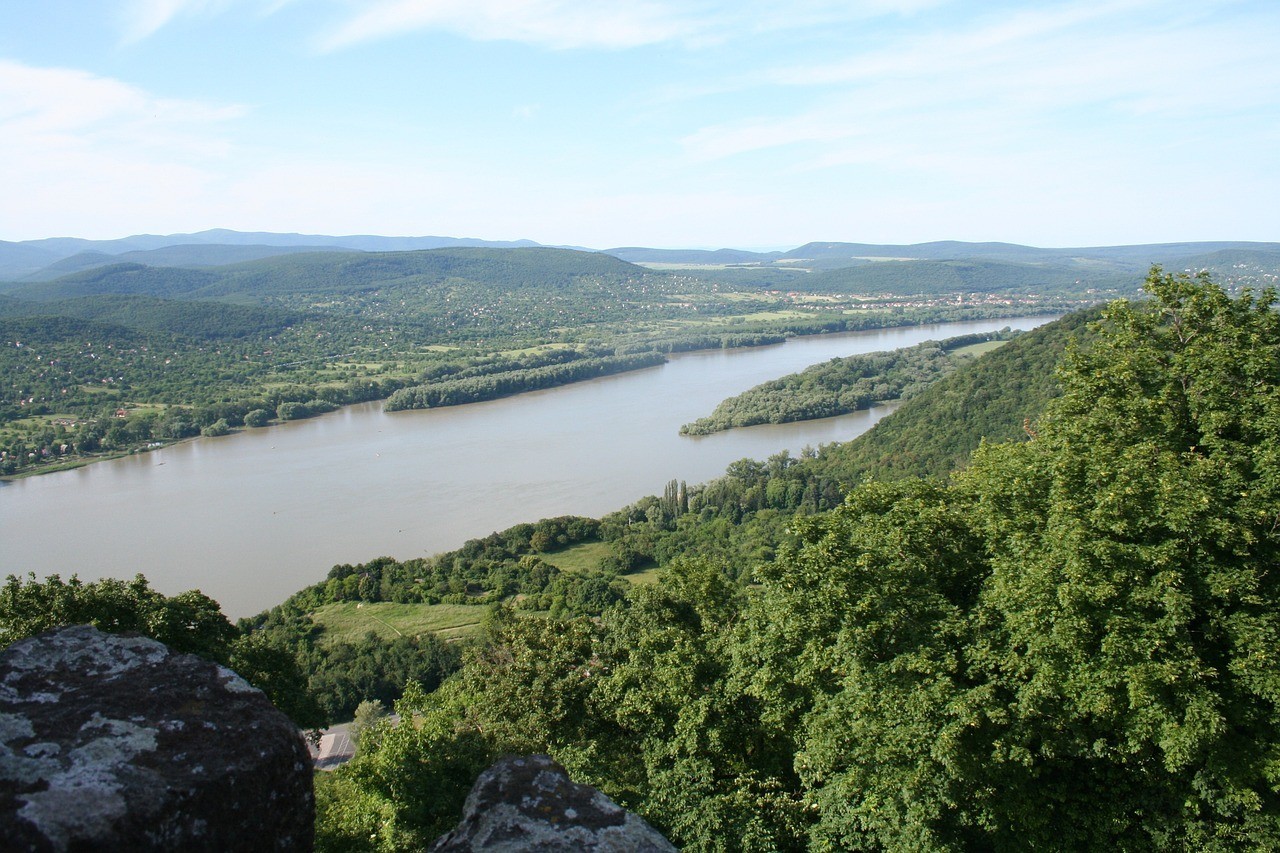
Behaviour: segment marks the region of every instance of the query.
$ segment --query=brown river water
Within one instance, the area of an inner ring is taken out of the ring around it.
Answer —
[[[664,366],[462,407],[386,414],[380,402],[354,406],[321,417],[215,438],[200,438],[155,451],[67,471],[0,484],[0,574],[130,578],[139,572],[166,595],[196,588],[215,599],[232,619],[260,612],[319,579],[336,563],[358,563],[383,555],[404,559],[435,554],[517,523],[568,513],[598,517],[661,489],[673,477],[697,484],[720,475],[731,461],[855,438],[892,409],[888,407],[805,423],[751,427],[697,438],[678,435],[680,425],[709,414],[720,401],[756,385],[831,358],[908,346],[922,341],[1010,327],[1029,329],[1053,317],[1020,317],[796,338],[775,346],[676,355]]]

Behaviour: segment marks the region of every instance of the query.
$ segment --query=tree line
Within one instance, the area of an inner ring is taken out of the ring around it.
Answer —
[[[392,411],[441,407],[483,401],[510,395],[663,364],[666,360],[662,353],[650,352],[582,358],[567,362],[479,375],[468,378],[452,379],[398,390],[387,399],[386,410]]]

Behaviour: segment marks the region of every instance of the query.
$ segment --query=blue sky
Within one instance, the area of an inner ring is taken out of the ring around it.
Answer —
[[[790,247],[812,240],[907,243],[941,239],[998,240],[1046,246],[1082,246],[1196,240],[1280,240],[1280,1],[1148,0],[1005,2],[926,0],[584,0],[2,0],[0,9],[0,241],[60,236],[103,238],[224,228],[333,234],[444,235],[589,246]]]

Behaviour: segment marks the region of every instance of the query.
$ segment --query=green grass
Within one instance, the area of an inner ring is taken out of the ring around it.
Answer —
[[[605,542],[596,541],[579,543],[568,547],[562,550],[538,555],[543,561],[560,569],[565,572],[574,572],[591,570],[599,568],[601,560],[611,553],[611,546]]]
[[[445,638],[464,635],[473,631],[480,623],[489,609],[484,606],[449,604],[405,604],[389,602],[342,602],[319,607],[311,616],[323,628],[329,641],[356,640],[371,631],[384,639],[392,639],[398,636],[415,636],[427,633],[435,633]]]
[[[816,315],[811,312],[797,310],[779,309],[780,310],[761,311],[718,318],[720,325],[731,324],[738,321],[747,322],[754,322],[780,320],[813,319]]]
[[[598,569],[602,560],[611,554],[612,549],[609,543],[600,541],[579,543],[559,551],[539,555],[540,559],[566,572],[574,572]],[[655,567],[647,567],[620,576],[631,583],[644,585],[656,582],[659,569]]]
[[[987,341],[958,348],[950,351],[949,354],[952,358],[962,358],[977,357],[1000,347],[1009,342],[1007,341]]]

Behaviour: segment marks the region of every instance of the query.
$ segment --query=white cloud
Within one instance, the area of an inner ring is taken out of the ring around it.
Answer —
[[[146,39],[178,18],[201,15],[208,16],[222,14],[235,5],[256,6],[260,15],[271,15],[296,0],[129,0],[120,11],[123,44],[132,44]]]
[[[229,0],[132,0],[122,9],[123,41],[127,44],[137,42],[149,37],[179,16],[205,12],[222,11],[228,4]]]
[[[1280,103],[1280,65],[1255,22],[1203,20],[1194,15],[1166,22],[1150,18],[1151,0],[1129,0],[1107,4],[1066,5],[1030,11],[952,31],[912,35],[842,62],[769,69],[752,83],[802,89],[814,94],[790,99],[791,109],[707,126],[683,138],[685,149],[694,160],[705,161],[799,144],[834,145],[845,152],[828,160],[854,162],[849,142],[870,139],[874,148],[895,147],[900,153],[917,145],[952,151],[970,146],[1018,151],[1034,145],[1140,122],[1206,121],[1229,112],[1244,116],[1260,107],[1273,111]]]
[[[245,114],[243,107],[161,98],[122,82],[73,69],[32,67],[0,59],[0,181],[11,199],[23,199],[23,205],[8,205],[0,213],[0,233],[61,234],[83,222],[94,221],[91,231],[100,231],[103,222],[117,224],[126,209],[137,208],[158,217],[186,204],[209,182],[208,166],[226,158],[231,144],[222,134],[227,123]]]
[[[644,0],[614,0],[604,3],[576,0],[383,0],[366,6],[324,40],[321,46],[331,49],[417,30],[441,29],[479,40],[511,40],[559,48],[595,47],[624,48],[668,40],[692,33],[698,26],[686,16],[665,5]]]
[[[782,5],[773,0],[607,0],[378,0],[359,5],[356,14],[328,34],[320,44],[327,50],[420,30],[441,30],[477,40],[508,40],[555,48],[628,48],[673,41],[694,45],[714,44],[745,34],[820,26],[828,23],[891,15],[911,15],[949,0],[797,0]]]

